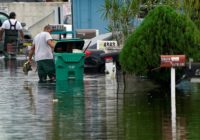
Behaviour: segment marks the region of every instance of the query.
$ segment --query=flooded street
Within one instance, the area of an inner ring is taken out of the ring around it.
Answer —
[[[200,139],[200,108],[200,84],[184,81],[177,86],[176,97],[176,122],[175,137],[172,137],[173,131],[171,117],[170,90],[166,90],[162,88],[157,87],[147,80],[143,79],[134,79],[126,81],[126,86],[124,86],[123,77],[119,74],[117,80],[112,80],[101,74],[84,74],[84,81],[70,81],[67,83],[64,81],[57,81],[57,83],[38,83],[37,73],[34,71],[30,72],[28,76],[23,74],[22,66],[25,61],[24,59],[10,60],[5,60],[1,57],[0,62],[0,140],[98,140],[173,140],[196,140]]]

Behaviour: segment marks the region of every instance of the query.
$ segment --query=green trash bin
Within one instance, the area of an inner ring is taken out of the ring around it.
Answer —
[[[85,54],[81,52],[77,53],[73,53],[73,49],[77,49],[82,50],[84,44],[84,40],[80,39],[64,39],[66,40],[61,40],[57,41],[54,51],[55,60],[56,74],[56,81],[73,79],[78,80],[83,80],[84,70],[84,58]]]

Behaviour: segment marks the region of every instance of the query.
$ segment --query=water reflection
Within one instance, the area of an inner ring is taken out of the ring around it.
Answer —
[[[183,137],[184,135],[185,137],[186,138],[192,140],[200,139],[199,129],[200,127],[200,118],[199,120],[200,112],[199,108],[200,104],[200,84],[198,83],[191,83],[187,81],[184,81],[184,84],[186,84],[179,89],[183,92],[178,93],[177,100],[178,115],[182,123],[182,125],[180,125],[179,132],[180,132],[179,135]],[[189,87],[191,88],[186,88]]]
[[[17,62],[17,60],[15,59],[3,59],[5,60],[1,61],[1,63],[5,71],[7,71],[9,74],[9,76],[16,76],[17,72],[16,74]]]
[[[61,94],[61,93],[73,96],[83,96],[84,92],[83,80],[65,80],[67,81],[63,80],[65,81],[56,81],[56,94],[57,96]]]
[[[28,81],[24,81],[24,86],[23,84],[24,89],[28,95],[29,97],[30,104],[29,105],[29,109],[33,111],[31,112],[34,112],[34,115],[36,111],[35,100],[33,90],[33,85],[34,87],[33,83],[32,83]]]
[[[55,97],[58,101],[54,104],[53,131],[53,139],[59,140],[66,139],[76,139],[76,140],[80,139],[84,139],[84,135],[85,125],[84,120],[85,122],[85,106],[84,101],[85,103],[84,94],[84,90],[83,81],[80,81],[70,80],[68,81],[56,81],[56,90]]]
[[[38,78],[35,72],[27,76],[23,75],[22,68],[23,60],[16,60],[6,61],[0,58],[0,94],[0,140],[13,140],[17,139],[34,140],[42,140],[46,139],[51,140],[94,140],[98,139],[121,140],[168,140],[172,139],[171,105],[169,88],[158,87],[146,79],[131,78],[127,78],[126,86],[124,86],[122,75],[118,75],[117,80],[108,78],[104,75],[96,74],[84,74],[84,81],[58,81],[55,83],[38,83]],[[184,81],[177,85],[176,96],[176,139],[181,140],[196,140],[200,139],[199,129],[200,125],[200,112],[198,107],[200,106],[200,84]]]
[[[106,105],[105,94],[106,96],[105,87],[105,78],[102,76],[94,76],[94,77],[87,81],[86,80],[85,87],[85,100],[86,98],[85,107],[85,129],[86,133],[85,138],[88,139],[106,139],[107,137],[107,133],[109,133],[107,126],[106,113],[109,112],[109,107],[108,109]]]
[[[55,90],[55,84],[45,83],[39,83],[36,81],[24,81],[24,85],[23,85],[25,92],[26,90],[25,94],[27,97],[26,109],[29,114],[29,117],[28,124],[25,120],[24,122],[25,124],[26,122],[29,127],[29,131],[33,133],[28,136],[24,136],[21,138],[30,139],[49,139],[49,140],[53,139],[52,133],[53,123],[52,125],[53,115],[53,102]],[[26,129],[22,126],[24,125],[20,125],[22,130]]]

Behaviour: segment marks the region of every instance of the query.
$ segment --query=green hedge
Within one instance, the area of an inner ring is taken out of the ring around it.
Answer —
[[[192,58],[196,61],[200,61],[200,53],[198,53],[200,46],[200,33],[195,25],[186,15],[182,14],[169,6],[163,5],[162,6],[158,6],[151,10],[145,18],[140,26],[128,37],[120,54],[120,63],[123,70],[130,73],[134,73],[137,75],[146,75],[153,79],[158,80],[164,81],[169,80],[169,69],[159,69],[160,63],[160,54],[165,55],[169,54],[172,55],[181,54],[185,54],[188,58]],[[182,70],[179,70],[182,74]]]

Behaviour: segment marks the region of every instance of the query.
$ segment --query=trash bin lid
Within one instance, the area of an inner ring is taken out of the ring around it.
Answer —
[[[82,39],[78,39],[74,38],[72,39],[68,39],[56,40],[56,44],[55,47],[54,52],[61,53],[65,52],[70,53],[74,52],[73,51],[73,49],[77,49],[82,50],[82,49],[84,45],[84,40]]]

